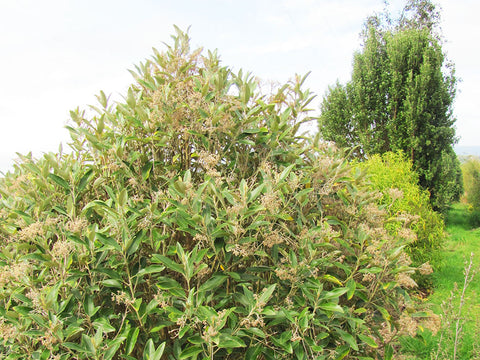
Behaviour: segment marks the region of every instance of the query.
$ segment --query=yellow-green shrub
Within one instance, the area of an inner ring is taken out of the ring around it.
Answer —
[[[391,358],[394,329],[405,330],[406,311],[399,304],[407,302],[412,270],[404,260],[404,237],[393,237],[384,231],[386,218],[360,172],[353,174],[350,166],[340,153],[296,132],[302,122],[307,119],[311,94],[301,88],[303,78],[298,77],[267,97],[257,93],[253,78],[221,66],[216,54],[189,50],[189,38],[180,30],[166,53],[155,52],[154,59],[139,66],[135,83],[129,88],[124,103],[110,104],[103,92],[99,96],[98,116],[88,117],[81,111],[72,111],[72,154],[48,154],[38,161],[27,157],[0,181],[0,232],[3,244],[0,258],[0,355],[7,359],[151,359],[312,359],[345,358],[356,359]]]
[[[408,228],[412,230],[414,235],[407,249],[416,266],[429,261],[435,266],[440,264],[439,252],[445,239],[444,222],[441,215],[433,210],[430,204],[428,192],[421,189],[418,183],[418,176],[412,168],[412,163],[400,152],[396,153],[388,152],[382,155],[375,155],[362,163],[361,167],[367,170],[372,190],[383,192],[379,202],[384,205],[390,217],[407,217]],[[392,235],[396,236],[402,230],[397,223],[386,225]]]
[[[463,178],[465,192],[464,196],[471,208],[470,221],[473,226],[480,226],[480,158],[473,156],[469,156],[463,163],[461,166]]]

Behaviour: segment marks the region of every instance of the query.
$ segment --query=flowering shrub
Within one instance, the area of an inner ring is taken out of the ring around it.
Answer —
[[[413,286],[408,256],[403,251],[406,239],[392,236],[385,230],[386,212],[376,205],[377,195],[370,190],[361,171],[354,172],[339,151],[297,134],[300,124],[307,120],[311,94],[301,89],[304,78],[297,77],[270,95],[260,95],[252,77],[220,66],[215,52],[190,51],[188,36],[178,30],[172,46],[137,67],[136,82],[129,88],[124,102],[112,106],[102,92],[98,97],[97,115],[89,117],[82,111],[72,111],[71,154],[46,154],[40,161],[26,157],[0,181],[0,232],[3,244],[0,259],[0,354],[7,359],[276,359],[280,358],[303,359],[372,359],[380,355],[391,359],[394,335],[412,327],[411,307],[406,307],[409,289]]]

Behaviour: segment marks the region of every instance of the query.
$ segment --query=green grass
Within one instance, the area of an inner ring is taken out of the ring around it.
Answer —
[[[471,253],[474,253],[472,270],[479,270],[480,260],[480,228],[474,228],[470,223],[470,214],[465,204],[454,204],[446,216],[446,227],[449,237],[444,249],[442,267],[433,274],[434,291],[428,299],[426,304],[437,314],[442,314],[441,303],[448,302],[456,282],[459,289],[454,302],[456,311],[458,311],[459,300],[464,282],[464,270],[470,258]],[[466,318],[456,359],[461,360],[468,360],[473,359],[472,351],[475,343],[478,343],[478,334],[476,326],[480,324],[480,275],[478,273],[467,288],[465,302],[461,316]],[[404,350],[408,347],[417,348],[417,359],[429,359],[428,354],[426,358],[424,351],[421,357],[421,342],[412,339],[404,344]],[[437,349],[433,345],[438,342],[438,337],[428,338],[424,345]],[[453,342],[444,343],[444,347],[453,349]],[[453,351],[451,357],[453,360]]]

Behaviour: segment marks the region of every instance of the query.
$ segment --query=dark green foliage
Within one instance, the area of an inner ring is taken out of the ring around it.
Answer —
[[[365,156],[373,154],[402,150],[413,162],[414,168],[418,173],[421,186],[430,191],[432,206],[442,211],[462,193],[458,183],[459,165],[452,147],[455,141],[454,119],[452,115],[452,108],[456,85],[453,67],[445,60],[438,34],[433,30],[438,14],[429,1],[411,1],[407,7],[411,11],[406,11],[396,26],[385,24],[377,17],[370,18],[366,26],[362,51],[354,55],[352,80],[345,85],[337,84],[329,89],[322,103],[319,130],[324,139],[336,142],[341,147],[358,147],[358,155]],[[416,18],[423,19],[416,27]]]
[[[398,306],[408,302],[412,271],[404,257],[405,237],[392,237],[384,231],[386,218],[360,170],[354,171],[339,151],[297,133],[300,124],[308,119],[308,105],[313,97],[301,87],[304,78],[298,77],[268,96],[259,95],[252,77],[220,66],[216,53],[189,50],[189,37],[180,31],[166,53],[155,52],[153,59],[139,65],[124,102],[112,106],[103,92],[98,97],[97,116],[89,117],[79,110],[72,112],[72,154],[48,154],[39,161],[26,157],[0,183],[0,232],[3,245],[0,255],[0,354],[7,359],[282,359],[373,358],[392,351],[396,333],[415,308]]]

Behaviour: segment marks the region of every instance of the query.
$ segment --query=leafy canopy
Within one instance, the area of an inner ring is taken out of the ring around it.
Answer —
[[[0,183],[0,232],[3,246],[0,255],[0,354],[7,359],[267,359],[353,358],[372,359],[380,353],[392,355],[395,330],[411,331],[413,307],[399,307],[409,300],[408,291],[415,285],[409,276],[413,271],[403,250],[408,240],[400,236],[393,238],[385,230],[386,213],[376,205],[376,195],[369,190],[362,171],[353,171],[341,153],[297,133],[301,123],[308,120],[308,106],[313,96],[301,87],[304,78],[298,76],[272,94],[260,95],[252,76],[221,66],[216,52],[190,51],[188,35],[177,29],[172,45],[137,67],[134,84],[128,89],[124,102],[112,105],[102,91],[98,97],[97,114],[89,117],[81,110],[72,111],[71,154],[51,153],[36,161],[27,155]]]

